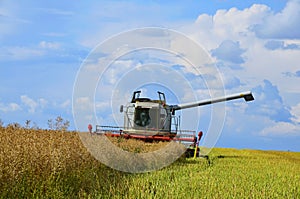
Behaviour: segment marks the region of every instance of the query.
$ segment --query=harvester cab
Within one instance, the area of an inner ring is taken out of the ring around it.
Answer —
[[[166,102],[165,94],[161,92],[158,92],[159,99],[155,100],[148,98],[141,98],[140,95],[141,91],[135,91],[133,94],[132,99],[130,103],[126,105],[124,112],[124,132],[131,134],[156,135],[161,135],[171,133],[171,122],[172,118],[170,113],[170,109]],[[120,111],[123,111],[124,107],[122,105]]]

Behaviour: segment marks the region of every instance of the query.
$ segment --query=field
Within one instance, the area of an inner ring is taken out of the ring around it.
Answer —
[[[300,153],[292,152],[226,149],[216,148],[205,158],[189,159],[182,157],[170,166],[155,172],[136,174],[124,173],[109,168],[94,159],[83,146],[77,133],[51,130],[37,130],[11,127],[0,127],[0,198],[300,198]],[[125,146],[130,151],[143,152],[146,145],[139,140],[128,144],[120,144]],[[163,143],[154,143],[154,145],[163,146]],[[119,139],[116,143],[127,142]]]

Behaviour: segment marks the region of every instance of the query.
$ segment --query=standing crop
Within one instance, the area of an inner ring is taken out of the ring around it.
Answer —
[[[46,130],[22,128],[18,125],[10,125],[6,127],[0,127],[0,198],[300,198],[300,152],[265,151],[257,150],[215,149],[206,157],[194,159],[181,158],[170,166],[154,172],[135,174],[123,173],[109,168],[94,159],[88,152],[81,142],[78,133],[59,130]],[[154,147],[163,147],[164,143],[145,143],[131,140],[127,143],[123,140],[114,140],[113,142],[126,150],[134,152],[144,152],[157,149]]]

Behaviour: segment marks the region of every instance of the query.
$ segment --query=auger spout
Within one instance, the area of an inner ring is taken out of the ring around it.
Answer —
[[[188,103],[176,105],[170,105],[170,108],[173,114],[176,110],[178,110],[185,109],[200,106],[207,105],[216,103],[221,102],[233,100],[241,98],[244,98],[246,102],[247,101],[251,101],[255,99],[254,98],[251,91],[246,91],[248,92],[244,92],[230,95],[222,97],[215,98],[201,101]]]

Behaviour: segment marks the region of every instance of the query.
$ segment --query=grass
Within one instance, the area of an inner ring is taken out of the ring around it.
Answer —
[[[41,130],[8,127],[0,129],[0,198],[300,198],[300,152],[265,151],[257,150],[213,149],[207,158],[187,159],[183,157],[171,165],[158,171],[148,173],[132,174],[120,172],[109,168],[94,159],[83,146],[77,133],[71,132]],[[164,145],[164,143],[153,143],[153,145],[139,141],[129,141],[126,146],[126,140],[115,140],[114,142],[129,151],[138,152],[153,150]]]

